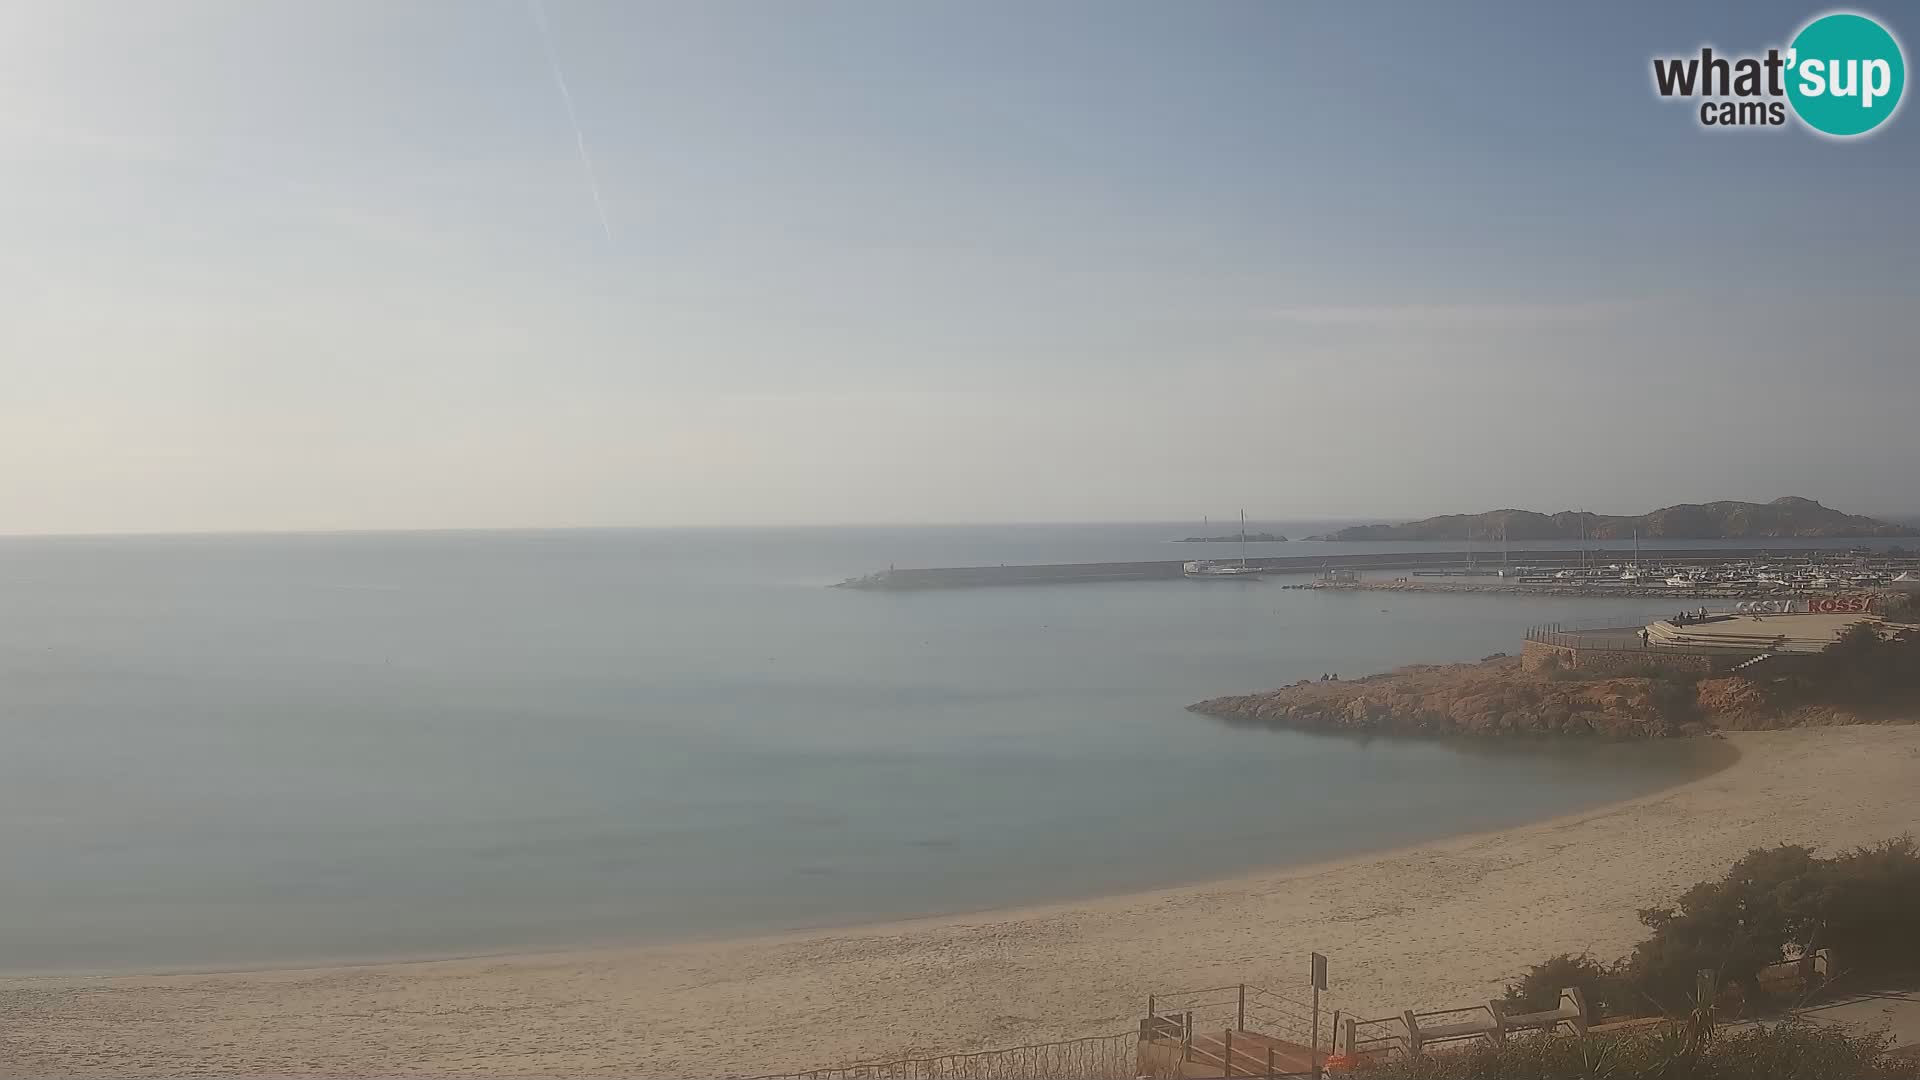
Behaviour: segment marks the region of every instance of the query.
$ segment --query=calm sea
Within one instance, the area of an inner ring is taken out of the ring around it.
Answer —
[[[1196,546],[1167,543],[1197,526],[1118,525],[693,531],[601,531],[28,539],[0,542],[0,971],[251,967],[725,935],[1086,896],[1333,856],[1535,819],[1669,785],[1703,768],[1705,746],[1372,741],[1233,729],[1182,710],[1201,697],[1515,649],[1521,629],[1542,620],[1665,614],[1663,602],[1315,593],[1262,582],[1148,582],[895,594],[822,587],[893,563],[903,566],[1194,557]],[[1342,550],[1294,543],[1265,551]]]

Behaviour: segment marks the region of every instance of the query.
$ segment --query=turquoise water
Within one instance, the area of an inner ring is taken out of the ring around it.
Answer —
[[[1520,630],[1543,620],[1665,614],[1663,602],[1326,593],[1279,589],[1275,582],[1149,582],[907,593],[823,589],[823,584],[884,566],[1194,557],[1196,546],[1165,543],[1194,526],[477,533],[0,540],[0,971],[246,967],[712,936],[992,907],[1192,880],[1536,819],[1669,785],[1705,768],[1705,746],[1371,741],[1232,728],[1183,711],[1196,699],[1316,677],[1515,650]]]

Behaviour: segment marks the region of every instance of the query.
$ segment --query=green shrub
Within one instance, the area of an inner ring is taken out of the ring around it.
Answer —
[[[1920,700],[1920,630],[1908,627],[1893,627],[1885,631],[1870,622],[1852,626],[1822,652],[1804,658],[1779,685],[1785,694],[1807,701],[1862,705],[1899,704]]]
[[[1673,906],[1643,909],[1638,916],[1651,933],[1623,960],[1609,967],[1588,956],[1559,955],[1533,967],[1507,989],[1507,1000],[1520,1010],[1537,1011],[1553,1007],[1562,986],[1580,986],[1597,1015],[1678,1015],[1694,1007],[1697,971],[1711,968],[1732,998],[1768,1006],[1757,973],[1789,956],[1831,949],[1835,973],[1858,978],[1920,969],[1920,846],[1909,836],[1819,859],[1805,846],[1752,850],[1720,880],[1695,884]]]
[[[1510,1012],[1542,1012],[1557,1008],[1563,988],[1577,987],[1586,998],[1590,1021],[1621,1011],[1613,1002],[1622,990],[1616,970],[1588,955],[1560,954],[1530,968],[1518,981],[1507,986],[1503,1000]]]
[[[1678,907],[1643,909],[1639,919],[1654,933],[1636,948],[1623,967],[1629,989],[1648,1006],[1640,1011],[1671,1013],[1690,1003],[1699,969],[1715,969],[1722,983],[1756,988],[1758,969],[1780,961],[1787,947],[1813,948],[1824,888],[1810,849],[1785,845],[1772,849],[1755,849],[1737,863],[1721,881],[1696,884],[1681,897]]]
[[[1866,975],[1920,970],[1920,851],[1911,835],[1841,854],[1822,863],[1823,902],[1819,913],[1822,920],[1811,935],[1813,947],[1830,947],[1847,971]]]
[[[1684,725],[1699,722],[1703,719],[1698,696],[1699,675],[1680,675],[1669,671],[1662,677],[1654,678],[1650,687],[1650,700],[1656,715],[1667,724],[1670,732]]]
[[[1841,1028],[1795,1023],[1749,1030],[1711,1040],[1692,1037],[1682,1030],[1577,1038],[1517,1038],[1498,1046],[1484,1044],[1456,1053],[1433,1053],[1368,1069],[1364,1075],[1377,1080],[1636,1080],[1920,1080],[1920,1062],[1889,1059],[1886,1035],[1855,1035]]]

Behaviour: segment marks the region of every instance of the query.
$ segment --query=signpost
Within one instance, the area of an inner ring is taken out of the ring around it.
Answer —
[[[1312,1038],[1310,1055],[1313,1074],[1316,1080],[1322,1075],[1321,1058],[1318,1043],[1318,1036],[1320,1024],[1320,992],[1327,988],[1327,957],[1316,952],[1311,954],[1312,1014]]]

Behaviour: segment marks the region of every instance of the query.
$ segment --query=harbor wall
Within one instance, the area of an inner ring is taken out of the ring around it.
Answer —
[[[879,589],[919,589],[1164,579],[1181,578],[1184,560],[895,569],[844,582],[845,587]],[[1247,564],[1275,573],[1309,574],[1324,570],[1350,569],[1359,571],[1433,567],[1465,567],[1468,553],[1452,550],[1289,555],[1246,559]],[[1745,559],[1798,559],[1816,555],[1830,558],[1846,554],[1845,547],[1826,549],[1798,549],[1786,552],[1764,548],[1675,549],[1641,549],[1640,562],[1665,565],[1720,562]],[[1582,566],[1583,556],[1579,550],[1512,550],[1505,555],[1505,565],[1559,569]],[[1491,571],[1503,564],[1500,553],[1474,552],[1475,566]],[[1619,562],[1626,556],[1618,550],[1586,554],[1586,561]]]

